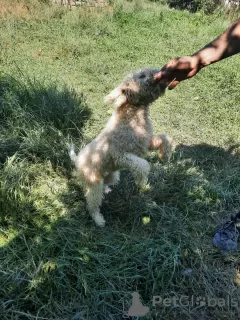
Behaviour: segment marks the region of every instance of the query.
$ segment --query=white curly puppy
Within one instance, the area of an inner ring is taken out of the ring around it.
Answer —
[[[149,105],[164,93],[164,89],[154,77],[159,71],[154,69],[144,69],[128,76],[122,84],[105,97],[105,103],[115,103],[115,109],[111,117],[102,131],[99,135],[76,155],[72,145],[69,151],[70,158],[75,164],[77,172],[86,189],[86,194],[87,208],[90,214],[97,225],[103,227],[105,224],[105,220],[100,210],[104,192],[109,191],[108,186],[116,184],[119,179],[119,170],[129,169],[134,176],[136,184],[140,187],[146,185],[150,167],[147,161],[143,158],[149,149],[158,149],[160,158],[165,157],[169,160],[172,150],[172,139],[166,135],[153,136],[153,132],[149,116]]]

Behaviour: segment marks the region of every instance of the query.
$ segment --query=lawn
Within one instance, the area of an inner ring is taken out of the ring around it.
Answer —
[[[126,314],[131,305],[133,292],[139,292],[143,305],[150,307],[146,317],[132,317],[132,319],[207,319],[240,319],[240,251],[225,255],[212,247],[212,237],[225,219],[238,210],[240,202],[240,89],[240,56],[238,55],[204,69],[193,79],[186,81],[160,99],[151,106],[151,119],[156,133],[167,133],[174,138],[175,149],[172,160],[164,164],[159,162],[155,153],[150,153],[147,158],[152,168],[149,177],[150,190],[139,192],[129,172],[122,172],[120,184],[105,198],[101,209],[107,221],[105,229],[96,227],[86,211],[83,192],[67,153],[67,144],[72,141],[78,150],[100,132],[113,109],[103,104],[103,98],[131,71],[144,67],[160,68],[171,58],[193,53],[224,31],[233,21],[221,10],[208,16],[201,12],[195,14],[171,9],[157,2],[143,1],[110,1],[107,7],[98,9],[81,7],[74,9],[30,1],[2,0],[0,12],[0,286],[0,319],[37,320],[114,320],[128,318]]]

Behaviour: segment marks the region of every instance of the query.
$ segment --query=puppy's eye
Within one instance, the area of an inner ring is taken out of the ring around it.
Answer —
[[[146,77],[145,74],[143,74],[138,78],[143,79]]]

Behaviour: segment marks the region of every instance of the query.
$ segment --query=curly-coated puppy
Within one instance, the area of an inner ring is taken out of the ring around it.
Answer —
[[[143,187],[147,182],[148,175],[150,168],[148,162],[143,158],[149,149],[158,149],[160,158],[165,157],[169,159],[172,151],[172,139],[166,135],[153,136],[153,132],[149,116],[149,105],[164,93],[164,89],[154,77],[160,70],[150,69],[143,69],[129,76],[116,88],[111,93],[105,97],[105,103],[115,103],[115,109],[111,117],[102,131],[99,135],[76,155],[72,146],[69,151],[70,158],[75,164],[77,172],[83,182],[86,189],[86,198],[88,211],[97,225],[103,227],[105,224],[104,216],[100,213],[100,207],[102,202],[104,191],[108,191],[108,186],[116,184],[119,179],[119,170],[127,169],[133,173],[135,181],[138,186]]]

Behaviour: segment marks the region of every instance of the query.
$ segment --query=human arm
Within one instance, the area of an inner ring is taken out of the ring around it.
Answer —
[[[203,68],[209,65],[231,56],[240,52],[240,20],[238,20],[222,34],[218,38],[214,40],[192,55],[173,59],[168,62],[154,78],[158,80],[171,90],[178,85],[182,81],[190,78],[194,76]]]

